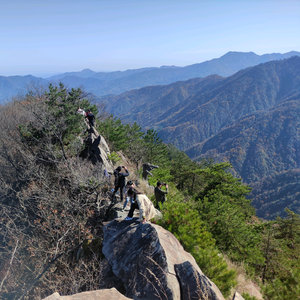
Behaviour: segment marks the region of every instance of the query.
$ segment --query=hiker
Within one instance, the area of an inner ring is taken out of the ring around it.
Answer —
[[[155,208],[159,209],[159,202],[163,203],[162,204],[166,201],[166,196],[164,195],[168,194],[168,185],[160,181],[157,182],[157,187],[155,187],[154,192],[156,200],[156,204]],[[163,184],[166,188],[166,190],[162,190],[162,188]]]
[[[90,110],[87,110],[85,117],[86,118],[88,119],[89,123],[90,126],[94,127],[95,116],[94,115]]]
[[[85,110],[80,107],[79,106],[76,112],[77,114],[81,114],[81,115],[85,116],[86,114]]]
[[[117,194],[118,189],[120,189],[120,193],[121,203],[123,200],[123,190],[125,186],[125,177],[129,176],[129,173],[126,167],[124,166],[119,166],[114,170],[115,182],[114,181],[115,185],[114,191],[112,197],[114,199],[116,192]],[[126,170],[125,171],[125,173],[121,173],[122,169]]]
[[[128,197],[133,196],[134,201],[131,205],[130,210],[127,217],[126,216],[125,220],[132,220],[133,214],[135,209],[139,209],[140,218],[137,220],[143,222],[141,223],[145,225],[146,221],[149,221],[156,216],[156,212],[154,207],[150,199],[144,194],[139,192],[136,189],[132,188],[128,190]]]
[[[130,199],[130,201],[131,205],[134,201],[133,200],[133,196],[128,196],[128,193],[129,189],[135,188],[135,184],[130,180],[131,181],[128,181],[125,187],[125,196],[127,193],[126,199],[124,203],[124,205],[122,211],[124,211]]]

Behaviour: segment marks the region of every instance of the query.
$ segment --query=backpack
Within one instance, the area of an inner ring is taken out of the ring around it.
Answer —
[[[114,170],[115,181],[114,179],[114,181],[115,187],[119,186],[119,172],[116,170]]]
[[[87,116],[89,120],[94,120],[95,118],[94,114],[90,112]]]

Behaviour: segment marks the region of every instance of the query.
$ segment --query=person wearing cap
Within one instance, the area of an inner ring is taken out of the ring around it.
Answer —
[[[130,210],[127,217],[126,216],[125,220],[132,220],[134,211],[135,209],[139,209],[139,213],[140,217],[138,220],[139,221],[143,224],[145,224],[147,220],[148,221],[149,221],[156,216],[156,211],[150,199],[144,194],[138,191],[133,188],[130,188],[127,193],[129,197],[132,196],[134,201],[131,205]]]
[[[154,191],[156,202],[156,208],[159,209],[159,202],[161,202],[163,206],[163,204],[166,200],[166,194],[168,194],[168,185],[160,181],[157,182],[157,187],[155,187]],[[166,189],[167,190],[162,190],[162,186],[165,185]]]

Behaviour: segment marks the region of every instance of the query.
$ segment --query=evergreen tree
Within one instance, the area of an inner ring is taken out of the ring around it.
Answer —
[[[273,280],[276,275],[279,269],[281,269],[278,259],[278,255],[280,251],[280,247],[279,243],[275,238],[276,230],[274,222],[269,222],[264,224],[264,229],[262,233],[261,249],[263,256],[265,260],[264,260],[263,264],[256,266],[261,269],[260,274],[262,283],[264,283],[268,280]]]
[[[144,159],[146,150],[145,149],[145,144],[143,138],[144,134],[145,133],[141,131],[141,126],[139,125],[135,122],[132,126],[128,125],[125,126],[126,131],[127,135],[127,148],[125,149],[125,153],[136,166],[137,171],[141,166]]]
[[[34,117],[29,124],[23,124],[19,126],[20,132],[24,142],[28,147],[35,148],[39,148],[38,156],[40,160],[47,161],[53,163],[59,161],[61,157],[67,162],[67,151],[72,151],[72,144],[79,134],[85,130],[84,124],[82,121],[83,116],[76,114],[78,107],[85,105],[91,108],[97,115],[97,107],[89,104],[88,100],[83,97],[83,93],[80,89],[68,91],[61,82],[58,87],[54,87],[51,83],[49,86],[49,90],[42,99],[35,97],[33,93],[30,93],[25,96],[25,99],[29,98],[37,104],[35,110],[33,113]]]
[[[145,152],[145,161],[152,164],[163,164],[167,162],[167,157],[168,151],[166,145],[162,143],[162,141],[158,136],[157,132],[153,129],[149,129],[144,136]]]
[[[109,117],[102,120],[101,121],[99,125],[99,130],[103,136],[104,136],[108,143],[110,147],[111,151],[118,151],[127,149],[128,145],[127,138],[127,132],[125,131],[125,127],[122,122],[119,118],[113,117],[113,115],[110,115]]]
[[[275,279],[271,281],[266,285],[262,287],[262,289],[266,298],[266,300],[293,300],[300,299],[300,269],[299,265],[295,269],[290,272],[290,276],[288,278],[284,279],[275,278]]]
[[[170,173],[173,177],[177,188],[181,190],[190,195],[194,195],[193,194],[196,189],[195,183],[197,182],[196,179],[195,170],[198,170],[199,168],[198,164],[190,159],[184,152],[179,151],[174,154],[174,155],[171,161],[170,168]]]
[[[261,236],[256,230],[251,218],[256,214],[250,202],[245,196],[249,193],[250,189],[248,186],[242,184],[240,179],[234,177],[228,170],[232,166],[228,163],[219,163],[196,171],[196,174],[202,175],[202,187],[195,198],[198,203],[198,210],[201,217],[216,240],[218,248],[228,254],[234,261],[246,261],[253,266],[258,263],[262,263],[263,259],[259,247]]]

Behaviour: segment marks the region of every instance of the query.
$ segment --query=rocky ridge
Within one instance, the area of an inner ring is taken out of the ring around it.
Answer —
[[[138,221],[138,211],[134,215],[133,220],[129,221],[124,220],[128,210],[122,211],[123,203],[115,203],[111,202],[105,204],[107,210],[105,215],[110,221],[104,223],[103,232],[103,246],[102,251],[105,257],[101,264],[101,278],[99,278],[99,290],[84,292],[69,296],[61,296],[57,292],[49,296],[44,300],[94,300],[99,299],[104,300],[108,299],[117,300],[130,299],[141,300],[170,299],[179,300],[199,299],[206,300],[225,300],[217,286],[203,273],[190,253],[186,252],[175,236],[160,226],[149,222],[143,224]],[[102,161],[103,166],[110,170],[112,166],[107,158],[109,149],[104,139],[93,128],[88,128],[87,145],[85,156],[91,160]],[[244,299],[236,293],[233,299],[238,300]]]

